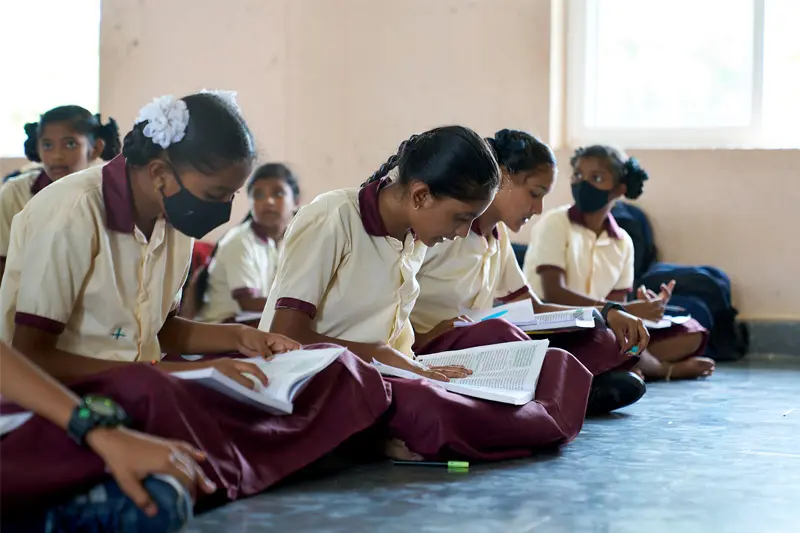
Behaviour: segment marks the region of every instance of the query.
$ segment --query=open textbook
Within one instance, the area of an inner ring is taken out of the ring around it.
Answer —
[[[176,372],[172,374],[181,379],[196,381],[232,398],[275,414],[291,414],[293,410],[293,401],[303,389],[310,379],[333,363],[346,349],[337,347],[313,350],[299,350],[276,355],[271,361],[255,358],[244,359],[255,364],[268,376],[269,383],[265,388],[254,377],[250,378],[256,386],[256,390],[248,389],[215,369],[211,368]]]
[[[471,376],[460,379],[452,379],[448,382],[427,380],[442,386],[448,391],[477,398],[516,405],[523,405],[533,400],[539,377],[549,343],[546,339],[514,342],[420,356],[417,360],[429,366],[461,365],[473,371]],[[373,364],[382,375],[413,379],[426,379],[415,373],[383,364],[374,360]]]
[[[581,308],[555,312],[534,314],[531,300],[526,299],[515,302],[498,306],[490,309],[466,314],[475,322],[479,322],[493,318],[501,318],[515,325],[526,332],[549,331],[563,329],[593,328],[595,325],[593,308]],[[456,327],[468,326],[470,322],[455,322]]]

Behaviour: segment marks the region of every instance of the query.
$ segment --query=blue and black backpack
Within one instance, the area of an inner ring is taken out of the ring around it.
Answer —
[[[643,285],[657,293],[662,283],[675,279],[676,285],[670,304],[685,308],[699,322],[710,331],[710,340],[707,355],[719,361],[738,360],[745,356],[749,348],[749,332],[746,325],[737,320],[738,311],[732,304],[730,279],[722,270],[709,266],[686,266],[658,262],[652,229],[644,212],[637,207],[627,203],[618,202],[611,210],[618,223],[632,238],[635,251],[635,286]]]

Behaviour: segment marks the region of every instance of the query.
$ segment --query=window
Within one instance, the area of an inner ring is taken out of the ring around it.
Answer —
[[[614,143],[629,147],[760,147],[771,148],[800,147],[800,33],[795,26],[800,17],[800,0],[571,0],[568,31],[568,108],[570,144],[596,142]]]
[[[3,72],[3,80],[0,89],[0,157],[23,157],[24,123],[37,120],[40,114],[56,106],[70,104],[80,105],[93,112],[97,112],[99,96],[99,56],[100,0],[26,0],[0,2],[0,62]]]

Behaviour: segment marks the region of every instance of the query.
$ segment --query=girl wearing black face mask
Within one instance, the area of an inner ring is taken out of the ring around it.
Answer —
[[[635,159],[609,146],[596,145],[577,150],[571,159],[573,173],[571,186],[575,204],[547,212],[534,227],[525,261],[525,274],[546,301],[563,305],[596,306],[617,302],[629,313],[646,320],[657,321],[661,319],[674,287],[674,282],[663,286],[659,294],[640,288],[634,301],[626,302],[628,293],[632,291],[634,280],[633,244],[629,235],[619,227],[610,212],[614,202],[622,197],[636,199],[641,195],[648,176]],[[704,353],[709,333],[696,320],[664,330],[650,330],[650,344],[641,357],[639,371],[648,379],[682,379],[709,376],[714,370],[713,360],[699,356]]]
[[[0,340],[10,343],[56,379],[73,383],[84,393],[111,395],[141,428],[157,436],[185,440],[208,453],[211,479],[230,497],[252,495],[330,451],[353,434],[371,425],[390,404],[378,373],[347,352],[316,381],[311,382],[293,416],[277,417],[229,400],[209,390],[169,378],[166,372],[212,368],[245,387],[256,388],[251,378],[269,386],[266,374],[254,362],[245,361],[299,348],[299,344],[283,336],[236,324],[203,324],[176,316],[190,262],[193,240],[229,220],[233,196],[251,174],[255,153],[253,138],[231,95],[204,92],[181,98],[163,97],[144,107],[131,132],[125,138],[122,153],[103,167],[92,167],[51,185],[35,196],[14,220],[4,281],[0,289]],[[81,449],[67,443],[48,442],[48,449],[79,455],[70,459],[29,446],[43,429],[26,423],[18,432],[12,447],[4,438],[3,454],[18,464],[37,464],[43,491],[58,486],[68,491],[70,480],[81,487],[102,477],[102,466],[80,457]],[[163,354],[219,354],[196,362],[161,360]],[[14,479],[3,477],[3,496],[28,490],[14,485]],[[68,474],[47,464],[51,459],[54,465],[72,464],[76,469]],[[34,490],[28,501],[45,500]],[[51,480],[58,485],[48,485],[47,475],[67,477]]]

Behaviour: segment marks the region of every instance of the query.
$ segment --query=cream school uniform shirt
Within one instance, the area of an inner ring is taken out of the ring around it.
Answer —
[[[420,285],[420,293],[410,318],[417,332],[426,333],[443,321],[451,319],[469,310],[481,310],[493,307],[495,301],[510,301],[528,293],[529,288],[513,252],[508,228],[502,223],[498,224],[488,236],[481,235],[477,219],[466,238],[459,238],[439,244],[429,249],[417,278]]]
[[[56,348],[88,357],[122,361],[157,360],[162,357],[157,335],[167,318],[178,310],[181,288],[188,273],[193,241],[175,230],[162,219],[158,220],[149,241],[134,223],[134,213],[124,157],[119,156],[104,166],[91,168],[59,180],[34,197],[16,217],[12,230],[5,275],[0,291],[0,338],[9,343],[12,339],[16,325],[23,325],[59,335]]]
[[[11,233],[11,226],[14,216],[18,214],[33,197],[52,182],[48,175],[40,168],[34,168],[11,179],[0,189],[0,259],[7,258]]]
[[[426,247],[409,232],[402,241],[389,236],[380,216],[378,205],[378,191],[390,181],[384,180],[360,189],[338,190],[320,195],[310,204],[301,208],[285,233],[280,264],[259,327],[265,331],[269,329],[276,309],[293,309],[311,316],[314,330],[323,335],[355,342],[385,343],[411,357],[414,336],[409,317],[419,292],[416,275],[425,257]]]
[[[236,299],[244,294],[257,298],[266,298],[273,281],[277,267],[278,248],[273,240],[263,235],[259,235],[252,222],[247,222],[230,230],[218,243],[215,256],[209,267],[209,285],[206,304],[203,310],[203,321],[220,322],[233,317],[242,311]]]
[[[634,280],[634,250],[632,240],[609,213],[605,229],[600,235],[585,226],[583,215],[575,206],[563,206],[545,213],[532,229],[529,246],[524,263],[524,271],[535,291],[542,295],[541,272],[549,268],[561,269],[565,274],[567,289],[597,300],[606,299],[613,290],[631,291]]]

